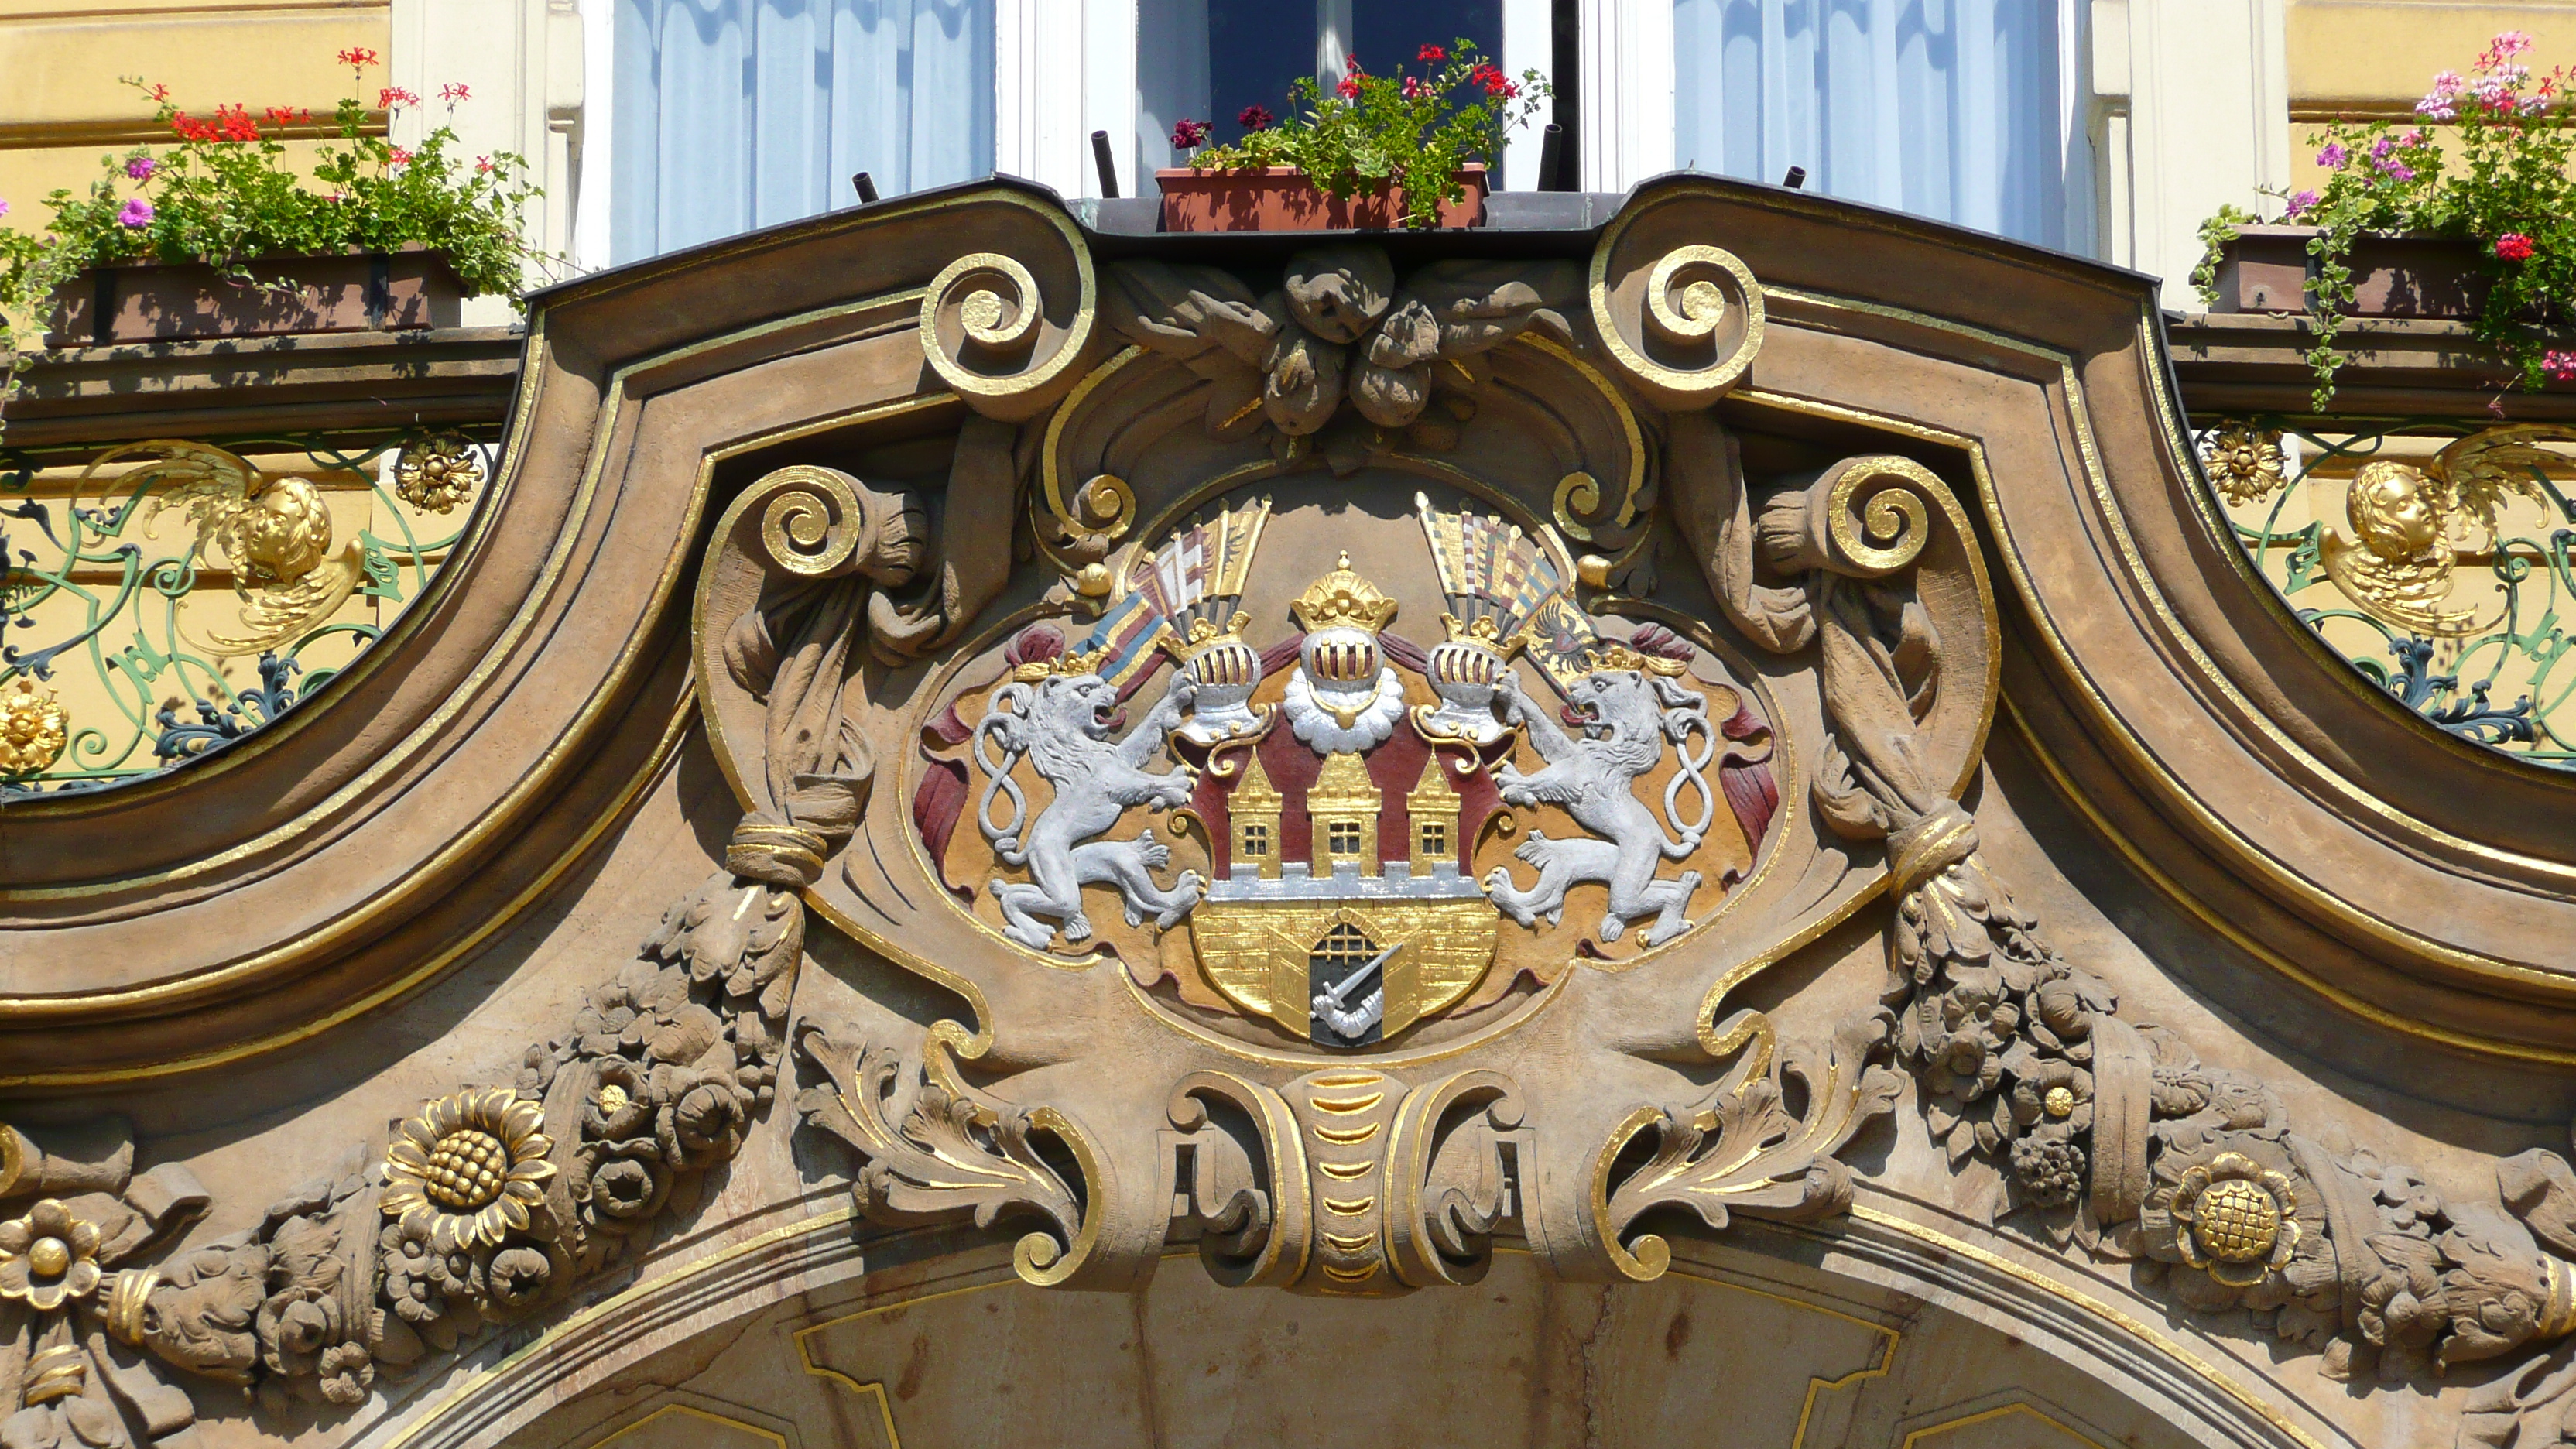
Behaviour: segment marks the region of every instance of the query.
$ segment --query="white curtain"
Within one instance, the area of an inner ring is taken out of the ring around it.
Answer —
[[[851,176],[865,170],[885,197],[977,177],[992,169],[994,110],[994,0],[616,0],[610,244],[615,261],[628,261],[855,203]]]
[[[1778,183],[1792,165],[1807,168],[1806,187],[2051,246],[2066,247],[2067,181],[2059,0],[1675,0],[1675,159],[1685,167]]]

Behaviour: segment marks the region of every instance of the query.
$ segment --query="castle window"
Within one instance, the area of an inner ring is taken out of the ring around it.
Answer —
[[[1334,854],[1354,854],[1362,850],[1362,828],[1358,822],[1337,820],[1329,822],[1327,830],[1327,850]]]
[[[1426,821],[1420,823],[1417,828],[1420,854],[1426,857],[1443,856],[1449,853],[1448,832],[1446,823],[1441,821]]]
[[[1239,833],[1239,853],[1249,857],[1263,857],[1271,854],[1271,832],[1268,822],[1248,822],[1241,825]]]

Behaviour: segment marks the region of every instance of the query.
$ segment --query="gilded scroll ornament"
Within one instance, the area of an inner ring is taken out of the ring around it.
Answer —
[[[0,777],[31,775],[48,769],[61,757],[67,746],[68,719],[54,692],[42,687],[31,675],[19,674],[0,686]]]
[[[1068,268],[1051,255],[1034,267],[1018,257],[992,252],[965,253],[946,265],[924,290],[918,316],[918,334],[924,356],[943,383],[986,417],[1015,422],[1039,413],[1055,402],[1079,375],[1074,365],[1084,352],[1093,328],[1093,285],[1088,258],[1076,250]]]
[[[1898,1075],[1880,1063],[1890,1023],[1883,1013],[1849,1019],[1839,1027],[1820,1059],[1797,1047],[1773,1057],[1770,1024],[1748,1013],[1732,1036],[1766,1045],[1744,1052],[1712,1092],[1684,1112],[1641,1107],[1602,1145],[1596,1158],[1593,1212],[1619,1270],[1644,1281],[1661,1275],[1671,1263],[1671,1246],[1656,1235],[1633,1231],[1640,1217],[1662,1207],[1692,1211],[1713,1230],[1724,1230],[1738,1211],[1785,1221],[1815,1221],[1847,1210],[1853,1190],[1850,1172],[1834,1155],[1870,1121],[1891,1112],[1901,1086]],[[1635,1135],[1655,1133],[1652,1159],[1612,1186],[1609,1175],[1613,1160]],[[1803,1114],[1789,1112],[1783,1083],[1793,1077],[1805,1088]]]
[[[485,478],[481,451],[457,434],[437,434],[404,447],[397,455],[394,468],[395,492],[403,501],[427,513],[446,515],[469,500]]]
[[[1767,323],[1763,291],[1748,267],[1732,253],[1707,243],[1675,241],[1650,208],[1628,210],[1613,223],[1594,252],[1587,288],[1591,326],[1612,368],[1664,410],[1694,411],[1715,402],[1737,386],[1761,350]]]

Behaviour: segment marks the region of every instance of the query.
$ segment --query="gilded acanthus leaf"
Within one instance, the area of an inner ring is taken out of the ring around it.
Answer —
[[[1766,1049],[1748,1050],[1712,1093],[1682,1114],[1667,1110],[1638,1124],[1658,1135],[1651,1160],[1608,1191],[1607,1224],[1622,1236],[1641,1216],[1660,1207],[1685,1207],[1714,1229],[1725,1229],[1735,1211],[1785,1220],[1810,1220],[1847,1209],[1851,1196],[1850,1172],[1833,1155],[1873,1118],[1891,1111],[1901,1085],[1897,1072],[1878,1064],[1889,1039],[1890,1017],[1883,1012],[1847,1019],[1837,1027],[1820,1063],[1808,1052],[1792,1048],[1775,1061]],[[1783,1083],[1792,1076],[1805,1085],[1804,1113],[1789,1111]],[[1635,1246],[1638,1256],[1652,1264],[1658,1256],[1643,1239]],[[1753,1034],[1768,1040],[1768,1023],[1758,1023]],[[1622,1141],[1614,1139],[1607,1150],[1614,1155]]]
[[[1005,1217],[1040,1216],[1057,1235],[1030,1234],[1018,1245],[1023,1268],[1045,1269],[1081,1242],[1082,1206],[1071,1187],[1037,1154],[1031,1134],[1048,1130],[1081,1151],[1070,1125],[1051,1110],[1010,1104],[973,1088],[959,1075],[945,1034],[932,1032],[917,1055],[885,1043],[841,1046],[823,1026],[808,1025],[798,1037],[801,1052],[830,1076],[832,1084],[800,1093],[797,1110],[807,1123],[833,1133],[865,1159],[853,1182],[852,1194],[862,1215],[887,1223],[917,1223],[965,1213],[986,1230]]]

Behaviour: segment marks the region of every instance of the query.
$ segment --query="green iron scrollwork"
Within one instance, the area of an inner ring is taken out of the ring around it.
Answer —
[[[340,671],[426,590],[461,537],[494,459],[492,439],[444,428],[397,433],[235,437],[212,443],[167,439],[71,453],[0,452],[0,799],[95,789],[183,765],[273,722]]]
[[[2555,452],[2551,444],[2576,443],[2576,429],[2547,424],[2487,425],[2448,419],[2369,420],[2330,433],[2259,417],[2218,421],[2198,432],[2198,458],[2235,537],[2259,572],[2336,653],[2388,694],[2444,731],[2543,765],[2576,769],[2576,673],[2562,663],[2576,643],[2569,611],[2576,596],[2576,506],[2557,478],[2576,474],[2576,454]]]

